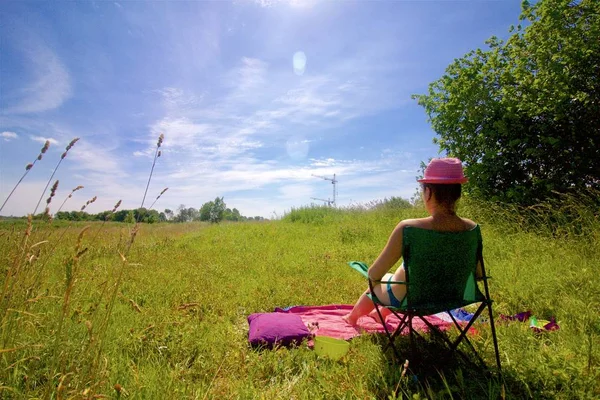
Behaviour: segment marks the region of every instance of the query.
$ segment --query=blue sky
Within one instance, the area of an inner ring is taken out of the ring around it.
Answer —
[[[61,180],[52,212],[76,185],[85,186],[66,203],[65,210],[78,209],[93,195],[99,199],[87,209],[93,213],[112,208],[119,198],[123,200],[122,208],[137,208],[141,203],[159,133],[166,135],[148,193],[151,202],[165,186],[170,188],[153,207],[160,211],[182,205],[196,208],[220,195],[244,215],[270,218],[292,208],[312,203],[311,197],[332,199],[332,183],[311,175],[338,177],[338,205],[345,206],[393,196],[409,198],[415,193],[420,161],[439,155],[424,111],[409,96],[425,92],[429,83],[441,77],[449,62],[480,46],[493,34],[505,39],[510,25],[518,22],[521,1],[366,1],[264,0],[260,1],[187,1],[2,2],[0,8],[0,203],[4,200],[47,139],[51,141],[50,151],[33,168],[2,211],[2,215],[24,215],[32,212],[61,153],[72,138],[80,137],[54,177]]]

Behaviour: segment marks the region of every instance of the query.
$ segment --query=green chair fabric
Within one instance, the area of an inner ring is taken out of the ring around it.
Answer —
[[[497,364],[499,373],[501,368],[495,330],[493,323],[491,303],[482,252],[483,244],[480,226],[463,232],[442,232],[413,227],[405,227],[403,231],[403,246],[402,253],[404,266],[406,273],[406,282],[389,282],[393,284],[407,284],[406,296],[401,301],[400,307],[393,307],[383,304],[375,295],[371,286],[378,282],[368,281],[371,292],[369,296],[375,304],[377,312],[380,312],[379,307],[386,307],[400,319],[401,323],[393,334],[384,326],[389,342],[399,360],[400,358],[394,345],[394,340],[402,330],[408,328],[412,345],[412,335],[417,333],[412,327],[412,319],[417,317],[424,321],[432,331],[443,336],[452,350],[456,350],[459,344],[464,340],[475,350],[466,335],[467,331],[483,311],[487,308],[491,325]],[[461,334],[453,343],[437,328],[428,323],[424,316],[436,314],[447,311]],[[481,303],[470,322],[464,327],[455,320],[450,311],[473,303]],[[348,264],[368,280],[368,266],[362,262],[352,261]],[[481,266],[484,294],[477,284],[476,274],[478,262]]]
[[[480,229],[478,224],[473,230],[462,232],[440,232],[412,227],[406,227],[403,232],[403,259],[409,285],[407,289],[407,295],[402,302],[402,310],[410,310],[420,315],[428,315],[483,301],[484,297],[475,282],[478,248],[482,241]]]

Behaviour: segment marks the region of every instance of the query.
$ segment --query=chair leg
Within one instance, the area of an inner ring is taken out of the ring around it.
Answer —
[[[468,331],[475,321],[487,306],[495,353],[496,362],[498,369],[499,378],[502,379],[501,366],[497,339],[493,317],[491,302],[489,301],[481,304],[465,328],[462,329],[452,314],[448,312],[459,332],[461,332],[459,336],[452,345],[452,349],[458,352],[467,360],[466,356],[459,351],[458,346],[463,340],[468,344],[482,365],[487,369],[487,366],[466,335]]]
[[[492,311],[492,307],[491,302],[488,302],[488,308],[490,324],[495,353],[497,367],[500,380],[501,382],[502,380],[501,362],[500,360],[498,344],[497,339],[494,322]]]
[[[485,303],[482,303],[478,308],[473,316],[464,329],[460,328],[460,326],[452,314],[449,311],[448,313],[456,326],[460,333],[459,337],[455,341],[452,346],[454,350],[466,336],[467,332],[485,308]]]
[[[408,318],[409,330],[409,339],[410,353],[410,357],[414,364],[416,352],[413,334],[414,329],[413,328],[413,316],[409,314]]]
[[[402,329],[403,322],[402,320],[396,331],[391,334],[385,322],[379,309],[379,305],[375,302],[375,308],[379,317],[381,321],[384,321],[383,326],[385,332],[388,339],[388,344],[383,348],[384,353],[390,345],[391,346],[397,363],[402,359],[401,358],[396,347],[394,343],[395,338],[398,333],[398,330]]]

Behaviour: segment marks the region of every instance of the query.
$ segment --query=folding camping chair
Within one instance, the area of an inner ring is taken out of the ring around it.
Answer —
[[[380,307],[385,307],[400,319],[400,324],[393,333],[383,324],[388,340],[388,346],[392,347],[397,360],[401,360],[393,340],[404,330],[408,329],[411,352],[414,358],[414,336],[421,336],[413,327],[413,318],[419,318],[426,324],[432,333],[441,338],[448,345],[451,352],[456,352],[468,359],[457,347],[462,343],[467,343],[484,367],[485,364],[467,337],[467,332],[483,311],[487,308],[498,370],[501,374],[501,366],[492,310],[492,301],[490,297],[482,253],[482,239],[480,227],[476,226],[473,230],[462,232],[441,232],[406,226],[403,231],[403,246],[402,253],[406,277],[406,282],[389,282],[393,284],[406,284],[406,295],[398,308],[383,305],[373,290],[373,281],[369,280],[370,297],[373,301],[380,319],[383,320]],[[458,337],[453,340],[424,317],[446,311],[459,331]],[[463,327],[449,311],[475,303],[480,303],[471,320]],[[367,267],[364,263],[353,261],[348,264],[368,279]],[[478,262],[481,267],[483,285],[485,294],[481,292],[476,282],[476,272]]]

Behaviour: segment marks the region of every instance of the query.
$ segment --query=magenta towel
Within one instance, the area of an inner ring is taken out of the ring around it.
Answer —
[[[367,316],[361,317],[358,321],[357,327],[353,327],[345,322],[342,317],[350,312],[354,306],[350,305],[326,305],[324,306],[296,306],[285,309],[277,308],[273,311],[283,313],[290,313],[299,315],[304,323],[315,336],[327,336],[347,340],[365,333],[381,333],[385,332],[383,326],[372,318]],[[451,322],[446,321],[436,316],[429,316],[425,317],[429,322],[443,330],[447,329],[451,326]],[[386,320],[386,325],[390,331],[394,331],[399,325],[399,319],[393,315],[389,315]],[[425,331],[428,329],[425,323],[418,318],[413,318],[413,327],[419,331]],[[402,333],[407,334],[409,329],[405,329]]]

